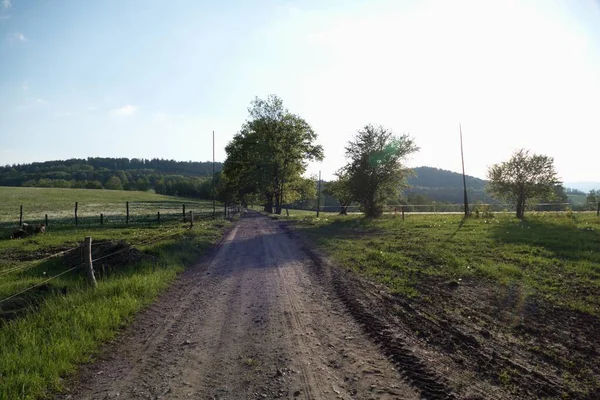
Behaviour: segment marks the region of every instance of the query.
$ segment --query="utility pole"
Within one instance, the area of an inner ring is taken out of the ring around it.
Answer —
[[[215,177],[215,146],[214,129],[212,133],[213,149],[213,155],[212,176],[212,180],[213,210],[213,219],[217,218],[216,217],[216,198]]]
[[[460,136],[461,146],[461,150],[462,170],[463,176],[464,198],[464,213],[465,217],[469,217],[469,213],[468,198],[467,193],[466,180],[464,162],[463,143],[462,132],[462,128],[460,122],[459,125]]]
[[[321,190],[321,171],[319,171],[319,175],[318,190],[318,194],[317,211],[317,218],[319,217],[320,209]]]

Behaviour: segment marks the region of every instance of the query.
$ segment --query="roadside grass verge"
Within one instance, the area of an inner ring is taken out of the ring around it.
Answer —
[[[0,320],[0,399],[30,399],[45,398],[62,389],[62,379],[75,371],[78,364],[91,361],[100,344],[114,337],[121,328],[129,323],[135,313],[155,300],[184,268],[195,262],[202,253],[218,240],[229,223],[222,220],[197,222],[192,230],[181,224],[167,224],[153,227],[101,228],[55,231],[21,240],[0,241],[0,257],[4,257],[5,263],[0,266],[0,274],[9,269],[23,255],[34,250],[44,254],[58,248],[68,248],[77,244],[87,235],[93,236],[94,241],[102,239],[122,239],[136,246],[145,256],[141,261],[117,266],[108,276],[99,276],[97,289],[87,287],[84,270],[79,269],[55,279],[45,285],[32,297],[20,298],[21,304],[28,309],[16,318]],[[63,258],[57,258],[33,264],[28,268],[3,275],[0,279],[0,299],[68,269]],[[4,305],[0,303],[0,317]]]
[[[289,218],[297,221],[296,228],[304,232],[340,264],[388,286],[392,292],[411,297],[419,295],[420,285],[432,282],[446,282],[452,284],[482,278],[505,285],[518,285],[527,295],[537,297],[565,307],[600,316],[600,218],[590,213],[570,214],[530,213],[525,221],[503,214],[490,218],[471,218],[464,220],[458,215],[409,215],[404,222],[400,217],[385,216],[377,219],[368,219],[357,216],[327,216],[323,218],[297,216]]]

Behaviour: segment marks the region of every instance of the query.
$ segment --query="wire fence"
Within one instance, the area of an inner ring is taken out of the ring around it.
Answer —
[[[139,219],[140,215],[136,215],[136,219],[131,219],[131,214],[128,223],[166,223],[170,221],[184,221],[188,223],[193,221],[217,218],[230,218],[241,211],[240,207],[236,205],[224,205],[219,212],[208,211],[200,212],[196,210],[184,209],[186,213],[170,213],[163,215],[157,216],[157,220],[149,220]],[[174,225],[168,232],[159,236],[153,236],[134,243],[130,243],[119,249],[110,253],[101,255],[91,260],[92,264],[99,261],[112,257],[131,250],[137,247],[148,246],[171,239],[184,234],[189,231],[188,226]],[[72,252],[80,250],[82,255],[84,246],[82,241],[81,245],[63,250],[38,259],[21,262],[15,266],[0,270],[0,280],[7,279],[8,275],[15,273],[25,272],[31,268],[39,266],[43,263],[52,259],[67,255]],[[0,305],[38,288],[70,272],[72,272],[86,265],[86,263],[80,263],[19,291],[4,298],[0,299]],[[95,242],[89,247],[101,245],[105,245],[105,241]],[[83,218],[79,223],[85,225],[86,218]],[[68,226],[73,226],[72,221]],[[88,225],[95,225],[91,223]]]
[[[214,209],[203,204],[179,203],[179,209],[175,208],[173,204],[166,204],[165,208],[157,208],[153,210],[149,207],[136,204],[128,202],[122,205],[115,205],[107,206],[105,212],[98,212],[96,204],[90,206],[94,211],[83,210],[89,205],[75,203],[72,210],[62,210],[46,213],[35,211],[30,211],[21,206],[13,211],[3,209],[2,216],[0,223],[0,238],[6,238],[16,233],[24,236],[39,231],[42,226],[44,230],[59,230],[77,227],[94,227],[132,225],[148,225],[175,222],[189,222],[192,217],[194,221],[210,219],[228,218],[235,206],[219,204]],[[19,233],[18,229],[24,231]],[[10,217],[11,213],[14,217]]]
[[[384,214],[397,213],[428,214],[464,214],[464,204],[457,204],[439,203],[435,202],[427,204],[389,204],[383,207]],[[469,212],[474,214],[479,213],[491,212],[496,213],[512,213],[516,212],[515,206],[511,204],[497,203],[491,203],[487,204],[469,204]],[[556,203],[541,203],[531,204],[527,206],[527,211],[542,212],[560,212],[573,211],[571,203],[558,202]],[[326,205],[328,206],[312,207],[295,207],[291,206],[283,207],[283,213],[291,211],[330,213],[338,214],[343,208],[339,206]],[[353,204],[345,208],[346,212],[350,214],[362,213],[362,209],[359,205]],[[600,214],[600,203],[596,203],[587,208],[578,211],[591,211]]]
[[[143,246],[148,246],[183,234],[189,229],[180,227],[164,235],[155,236],[134,244],[129,244],[118,250],[98,257],[92,260],[93,263],[112,257],[131,250],[136,247]],[[23,272],[32,267],[40,265],[43,262],[83,248],[83,242],[82,245],[58,252],[40,259],[30,261],[16,267],[0,271],[0,278],[15,272]],[[0,305],[8,301],[40,287],[55,279],[84,266],[85,262],[77,265],[26,288],[4,298],[0,299]],[[236,206],[226,206],[223,212],[225,215],[232,216],[241,210]],[[95,245],[103,244],[105,242],[97,242]]]

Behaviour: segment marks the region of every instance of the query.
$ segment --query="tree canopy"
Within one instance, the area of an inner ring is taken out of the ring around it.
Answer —
[[[384,205],[388,199],[397,198],[401,190],[407,186],[406,178],[412,171],[405,167],[403,162],[408,155],[419,150],[412,139],[408,135],[396,136],[389,130],[381,126],[366,125],[363,129],[359,130],[354,139],[347,144],[346,155],[349,161],[345,168],[349,180],[348,184],[353,197],[361,206],[367,217],[376,217],[382,214]]]
[[[552,198],[555,194],[557,186],[561,185],[554,167],[553,158],[543,155],[533,154],[523,148],[513,154],[510,160],[491,166],[488,171],[487,176],[489,181],[488,190],[492,195],[515,206],[517,217],[522,219],[528,202],[534,199]]]
[[[302,176],[306,170],[308,160],[323,160],[323,150],[321,146],[314,144],[317,136],[309,124],[301,117],[288,111],[279,97],[271,95],[264,99],[256,98],[249,107],[249,118],[226,148],[227,158],[223,166],[224,181],[220,191],[230,196],[229,200],[236,200],[248,204],[248,196],[259,194],[264,201],[265,211],[280,214],[283,203],[293,201],[307,186],[307,181]]]

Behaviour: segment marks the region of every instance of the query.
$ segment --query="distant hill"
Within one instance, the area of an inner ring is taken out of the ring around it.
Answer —
[[[418,195],[424,196],[431,201],[452,203],[459,204],[463,202],[463,183],[462,174],[446,170],[429,167],[419,167],[414,169],[416,175],[407,179],[412,188],[407,189],[404,194],[408,197]],[[489,196],[485,191],[487,181],[467,175],[466,179],[469,202],[473,203],[477,202],[482,203],[497,203],[497,201]]]
[[[461,173],[430,167],[423,166],[414,169],[416,175],[408,179],[409,184],[415,186],[432,188],[443,187],[458,187],[463,188],[463,181]],[[466,178],[467,187],[475,189],[484,189],[488,181],[467,175]]]
[[[9,165],[0,168],[0,186],[15,186],[101,189],[146,191],[152,189],[161,194],[208,198],[210,194],[213,167],[211,162],[180,161],[159,159],[121,158],[90,158],[84,159],[72,159]],[[215,163],[215,172],[221,171],[222,163]]]

